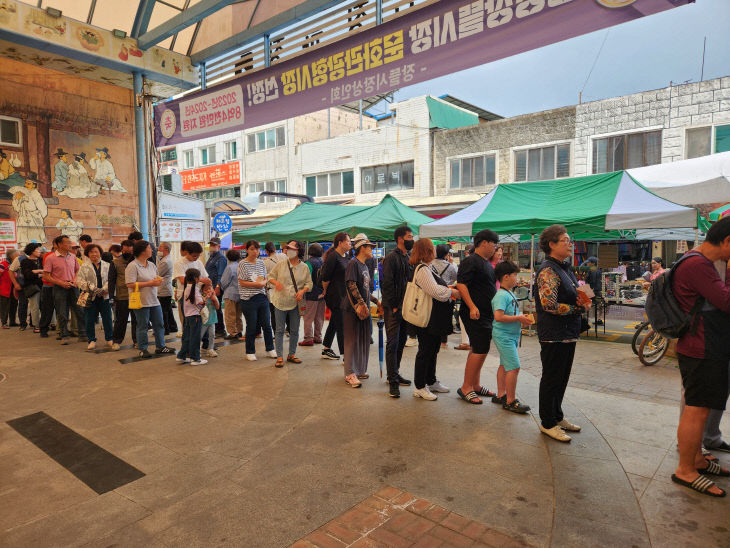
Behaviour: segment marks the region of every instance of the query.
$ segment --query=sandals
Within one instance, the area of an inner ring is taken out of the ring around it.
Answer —
[[[525,414],[529,412],[531,407],[520,403],[517,398],[508,404],[505,399],[505,401],[502,406],[505,410],[520,414]]]
[[[282,368],[284,364],[283,358],[279,357],[276,359],[275,366],[275,367],[280,368]]]
[[[298,364],[302,363],[302,360],[297,357],[294,355],[289,355],[287,358],[287,362]]]
[[[482,404],[483,402],[477,395],[477,393],[473,391],[464,394],[460,387],[458,390],[457,388],[457,393],[461,399],[471,404]]]
[[[709,463],[707,467],[700,469],[696,470],[701,474],[707,474],[724,477],[730,477],[730,471],[721,469],[723,468],[715,461],[712,461],[708,459],[704,459]]]
[[[474,392],[478,395],[490,398],[496,396],[497,394],[487,389],[487,388],[483,386],[479,390]]]
[[[726,492],[720,488],[721,494],[712,493],[708,490],[717,485],[707,478],[701,475],[698,476],[694,481],[690,482],[680,479],[674,474],[672,474],[671,478],[673,482],[689,488],[706,495],[713,497],[721,498],[726,496]]]

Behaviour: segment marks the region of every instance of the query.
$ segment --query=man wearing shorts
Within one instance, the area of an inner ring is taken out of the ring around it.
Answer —
[[[728,476],[730,472],[704,458],[701,449],[703,431],[710,409],[724,410],[727,398],[728,376],[728,361],[730,357],[730,347],[727,343],[727,335],[730,331],[730,286],[723,280],[713,262],[730,260],[730,217],[726,217],[712,225],[703,244],[688,253],[672,274],[672,291],[682,310],[688,315],[699,300],[700,311],[694,315],[691,329],[677,341],[678,360],[685,396],[686,404],[680,420],[677,434],[680,458],[679,464],[672,478],[674,482],[711,496],[721,497],[727,494],[706,477],[707,475]]]
[[[462,301],[460,316],[468,335],[471,347],[466,363],[463,385],[456,391],[462,399],[473,404],[483,403],[479,396],[492,397],[497,395],[480,384],[480,372],[491,345],[493,314],[491,302],[496,293],[496,282],[494,270],[489,262],[500,239],[495,232],[485,229],[474,235],[474,252],[462,261],[457,274],[457,285]]]

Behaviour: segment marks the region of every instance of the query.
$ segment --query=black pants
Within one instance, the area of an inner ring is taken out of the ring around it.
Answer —
[[[129,300],[115,300],[115,318],[113,332],[113,342],[117,344],[121,344],[125,338],[129,315]],[[136,345],[137,340],[136,328],[137,326],[136,315],[132,313],[131,318],[131,332],[133,341]]]
[[[75,315],[77,329],[79,337],[85,336],[85,319],[83,311],[77,304],[79,292],[75,287],[65,288],[57,285],[53,287],[53,295],[54,305],[56,312],[60,335],[63,338],[71,336],[68,326],[69,318],[69,314]]]
[[[21,327],[27,327],[28,323],[28,300],[25,295],[24,291],[20,290],[18,296],[18,303],[17,308],[18,322]]]
[[[0,322],[3,325],[16,325],[16,312],[18,303],[12,295],[7,297],[3,296],[0,296]]]
[[[323,348],[332,348],[332,344],[334,340],[335,335],[337,335],[338,345],[340,355],[344,355],[344,322],[342,309],[337,308],[330,308],[331,314],[329,322],[323,341]]]
[[[162,310],[163,316],[163,321],[165,329],[165,335],[172,333],[176,333],[178,329],[174,311],[172,307],[172,296],[158,296]]]
[[[55,309],[53,295],[53,287],[51,286],[43,285],[41,290],[40,299],[40,309],[41,313],[39,323],[40,323],[39,327],[40,333],[47,335],[48,333],[49,327],[52,321],[54,310]]]
[[[414,370],[414,384],[417,389],[425,388],[424,386],[436,383],[436,364],[441,342],[439,337],[429,333],[426,328],[416,328],[418,343],[418,350],[415,361]]]
[[[547,429],[554,427],[563,419],[562,402],[569,379],[574,358],[576,343],[550,343],[540,342],[541,350],[540,354],[542,365],[542,375],[539,388],[539,412],[542,426]]]
[[[398,381],[399,371],[404,347],[407,339],[408,323],[403,319],[400,308],[395,314],[391,308],[384,308],[384,323],[387,339],[385,353],[387,372],[387,380],[394,383]]]
[[[418,328],[416,326],[406,323],[407,328],[406,329],[408,337],[415,338],[417,337],[417,332]]]

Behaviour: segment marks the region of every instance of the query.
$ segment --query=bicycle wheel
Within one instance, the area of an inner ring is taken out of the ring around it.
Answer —
[[[635,334],[633,336],[631,346],[633,351],[635,355],[639,354],[638,348],[645,335],[645,331],[650,330],[650,323],[647,321],[641,323],[637,326]]]
[[[639,348],[638,356],[642,364],[646,366],[650,366],[659,362],[667,351],[669,344],[669,340],[657,333],[652,329],[643,339]]]

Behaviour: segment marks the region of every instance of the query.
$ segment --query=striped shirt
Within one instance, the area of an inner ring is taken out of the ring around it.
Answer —
[[[265,264],[263,260],[257,259],[255,264],[250,263],[247,259],[242,259],[239,263],[237,273],[238,279],[246,281],[257,281],[259,277],[263,279],[267,279],[267,273]],[[245,287],[238,285],[239,293],[242,300],[248,300],[258,294],[265,294],[265,289],[261,288],[255,288]]]

